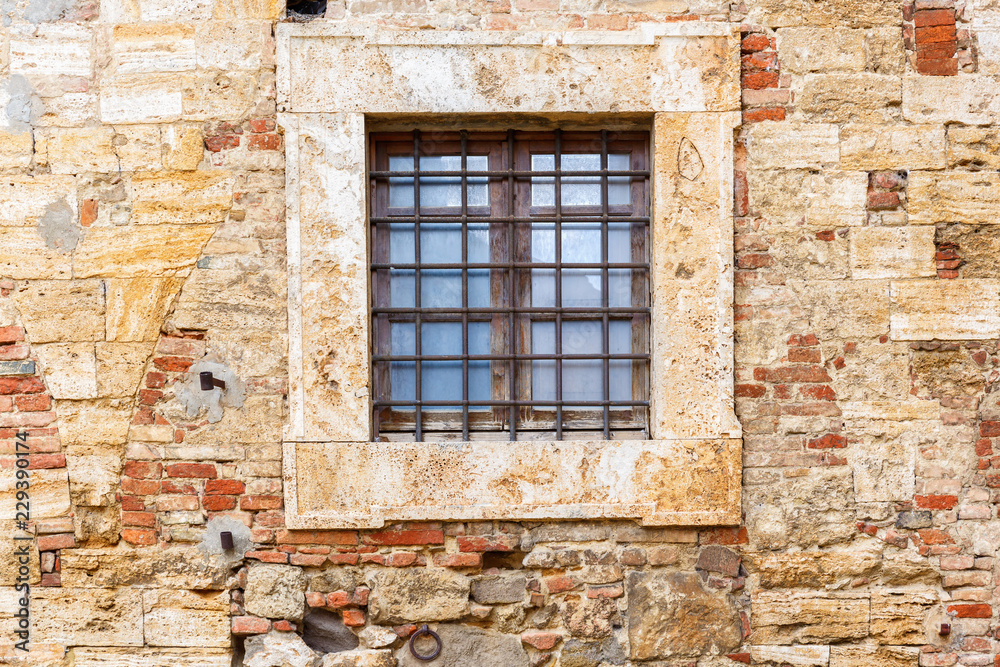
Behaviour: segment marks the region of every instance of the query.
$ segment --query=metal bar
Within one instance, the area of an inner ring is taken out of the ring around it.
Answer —
[[[609,208],[608,145],[608,130],[601,130],[601,167],[602,175],[600,179],[602,208],[604,216],[601,227],[601,259],[604,266],[602,270],[602,308],[607,309],[609,305],[609,272],[607,267],[609,250],[609,240],[607,214]],[[608,357],[610,348],[609,341],[609,316],[605,309],[602,316],[603,354],[603,395],[606,400],[610,400],[610,361]],[[610,431],[610,420],[609,407],[605,406],[603,415],[604,437],[608,440]]]
[[[520,308],[508,307],[476,308],[463,309],[459,308],[428,308],[422,309],[419,313],[428,314],[451,314],[460,315],[464,312],[471,314],[484,314],[521,313],[529,314],[533,313],[552,314],[554,309],[539,307]],[[637,314],[650,312],[650,307],[616,307],[602,308],[568,307],[562,310],[563,314],[597,314],[601,313],[616,314]],[[372,310],[376,314],[412,314],[416,312],[413,308],[399,307],[381,307]]]
[[[475,179],[482,178],[502,179],[510,177],[520,178],[555,177],[561,173],[558,169],[550,171],[520,171],[512,169],[504,171],[470,171],[470,176]],[[598,177],[606,174],[610,176],[618,176],[647,177],[651,174],[649,170],[601,170],[597,171],[573,170],[561,174],[568,178],[575,178]],[[415,176],[415,171],[398,170],[394,171],[380,170],[369,172],[371,179],[403,178]],[[461,172],[457,171],[437,171],[423,171],[419,173],[425,178],[440,177],[459,177]]]
[[[617,222],[639,224],[650,224],[651,218],[647,217],[631,217],[625,214],[619,215],[600,213],[590,213],[575,211],[570,206],[570,211],[573,222],[585,223],[603,221],[605,217],[611,222]],[[494,222],[518,224],[531,224],[554,220],[554,213],[541,214],[531,217],[503,216],[477,215],[469,213],[468,218],[480,219],[484,222]],[[401,215],[371,217],[370,222],[376,225],[412,224],[415,216]],[[435,224],[461,224],[463,220],[462,215],[452,216],[422,214],[424,218],[431,218]],[[567,211],[563,211],[564,216],[568,215]]]
[[[454,355],[374,355],[371,360],[382,363],[402,361],[413,361],[419,358],[426,361],[459,361],[463,360],[476,361],[500,361],[512,359],[527,360],[589,360],[609,358],[625,360],[642,360],[650,358],[650,354],[634,353],[626,354],[492,354],[474,355],[470,354]]]
[[[502,399],[486,400],[467,400],[462,401],[446,400],[436,400],[415,402],[411,401],[372,401],[376,406],[395,407],[403,406],[452,407],[457,405],[482,406],[552,406],[552,401],[538,401],[527,399],[506,400]],[[568,406],[599,407],[603,406],[618,407],[645,407],[649,405],[649,401],[593,401],[571,400],[566,402]]]
[[[422,363],[419,357],[422,353],[421,291],[422,291],[420,266],[421,257],[420,230],[420,174],[419,170],[420,152],[420,130],[414,130],[413,150],[414,172],[413,176],[414,192],[414,258],[416,266],[414,273],[414,284],[415,290],[414,301],[415,305],[413,311],[416,317],[415,322],[415,349],[418,356],[415,362],[415,394],[417,403],[420,404],[422,397]],[[421,410],[417,409],[415,417],[415,433],[416,441],[422,441],[422,420]]]
[[[508,388],[510,399],[517,400],[515,375],[516,371],[516,363],[513,357],[517,354],[514,311],[517,306],[514,275],[515,242],[514,225],[508,223],[508,286],[508,298],[511,304],[509,315],[509,327],[507,344],[512,354],[509,364],[509,375]],[[513,216],[515,212],[515,186],[514,165],[515,155],[514,140],[515,134],[513,129],[509,129],[507,134],[508,152],[507,174],[508,194],[508,216]],[[515,442],[516,438],[517,405],[513,401],[510,406],[509,418],[510,440]]]
[[[648,263],[632,262],[625,263],[609,262],[605,263],[599,262],[587,263],[583,262],[571,263],[553,262],[549,263],[541,262],[515,262],[514,267],[518,269],[595,269],[600,268],[641,270],[649,267]],[[419,264],[412,263],[374,262],[370,265],[372,269],[414,269],[418,267],[424,270],[437,270],[450,269],[454,270],[469,269],[484,269],[501,268],[506,269],[510,264],[493,262],[464,264],[460,263],[423,263]]]
[[[467,193],[467,132],[463,129],[460,134],[461,140],[461,171],[462,175],[461,186],[462,226],[461,230],[462,290],[462,306],[464,311],[462,317],[462,343],[463,349],[462,372],[462,396],[464,401],[469,398],[469,363],[468,359],[469,351],[468,329],[469,319],[468,308],[469,304],[468,283],[468,239],[467,212],[468,208]],[[463,404],[462,427],[462,440],[469,440],[469,414],[468,405]]]
[[[556,440],[562,440],[562,382],[563,378],[562,353],[562,267],[562,194],[561,189],[562,179],[559,174],[561,170],[561,147],[562,133],[558,128],[555,132],[554,157],[554,167],[556,174],[554,178],[555,230],[555,302],[556,310],[555,329],[556,375],[555,382],[556,404]]]

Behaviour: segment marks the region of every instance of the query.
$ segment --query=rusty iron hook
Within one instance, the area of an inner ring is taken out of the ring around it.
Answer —
[[[435,659],[440,655],[442,648],[442,641],[437,633],[429,629],[428,624],[423,624],[423,626],[412,635],[409,641],[409,648],[412,655],[419,660],[427,662]],[[432,653],[424,655],[417,652],[415,645],[415,640],[422,636],[430,636],[436,641],[436,648]]]

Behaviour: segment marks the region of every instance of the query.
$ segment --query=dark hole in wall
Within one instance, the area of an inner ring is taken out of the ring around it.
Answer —
[[[524,554],[520,552],[487,552],[483,554],[483,569],[493,568],[504,569],[520,569],[524,558]]]
[[[359,644],[359,640],[350,629],[343,625],[340,615],[326,610],[314,609],[305,616],[303,623],[302,637],[305,643],[315,651],[322,653],[332,653],[355,649]]]
[[[327,0],[288,0],[287,5],[287,15],[290,19],[309,20],[325,15]]]

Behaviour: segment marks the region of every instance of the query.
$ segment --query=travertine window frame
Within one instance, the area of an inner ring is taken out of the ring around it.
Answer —
[[[278,25],[278,86],[279,122],[285,131],[289,316],[289,419],[283,443],[286,521],[291,528],[381,527],[387,520],[633,518],[647,525],[731,525],[740,522],[741,432],[733,410],[732,219],[733,130],[739,123],[739,35],[734,25],[691,22],[656,26],[633,32],[551,32],[379,31],[319,23]],[[579,126],[641,120],[652,127],[652,310],[650,440],[579,442],[370,443],[370,365],[366,149],[372,123],[491,122],[505,128],[519,123]]]

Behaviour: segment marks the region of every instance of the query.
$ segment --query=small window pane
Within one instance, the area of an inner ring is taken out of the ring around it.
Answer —
[[[602,206],[601,187],[601,177],[596,176],[563,176],[561,180],[561,206]],[[601,171],[601,154],[580,154],[568,153],[561,155],[561,168],[562,172],[585,171]],[[553,207],[555,203],[555,177],[538,177],[532,179],[531,205],[541,207]],[[608,206],[627,206],[630,202],[630,179],[626,176],[610,176],[608,180]],[[531,171],[555,171],[555,154],[533,154],[531,158]],[[608,155],[608,169],[612,171],[627,171],[630,167],[628,154],[612,153]]]
[[[461,176],[426,176],[420,178],[421,210],[434,208],[461,207]],[[413,209],[414,200],[414,179],[410,177],[395,177],[389,179],[389,206],[395,208]],[[420,156],[420,171],[425,172],[461,172],[461,156]],[[487,177],[467,177],[467,206],[472,207],[485,207],[489,205],[488,181]],[[389,171],[413,171],[414,165],[412,156],[389,156]],[[467,159],[467,171],[488,171],[488,156],[469,155]]]
[[[562,401],[602,401],[604,386],[604,363],[602,359],[565,359],[562,363]],[[568,355],[601,355],[603,347],[603,323],[599,321],[563,321],[562,326],[562,353]],[[533,399],[544,401],[556,399],[556,364],[554,360],[533,361],[532,377]],[[610,401],[626,401],[632,399],[631,382],[631,362],[627,360],[611,360],[609,365]],[[533,322],[532,331],[532,354],[556,354],[555,322]],[[631,325],[630,321],[612,320],[609,324],[609,354],[628,354],[631,350]]]

